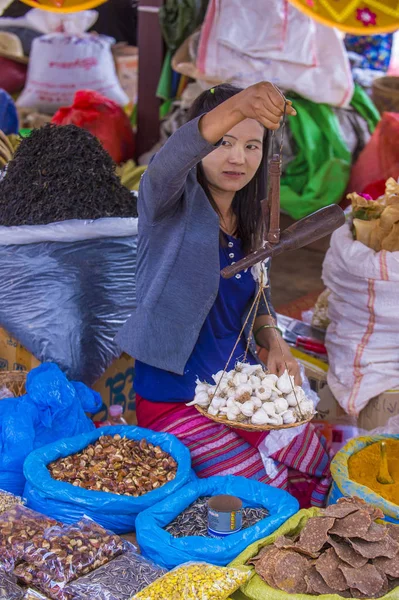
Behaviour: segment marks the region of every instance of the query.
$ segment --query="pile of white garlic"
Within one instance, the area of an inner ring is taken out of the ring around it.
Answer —
[[[281,426],[291,424],[311,418],[315,412],[313,402],[307,398],[303,389],[294,384],[294,377],[290,376],[286,370],[280,377],[265,372],[261,365],[253,365],[238,362],[233,370],[226,372],[221,371],[212,376],[214,385],[198,381],[195,390],[195,399],[186,406],[197,405],[207,410],[210,415],[222,417],[230,421],[249,423],[256,425],[270,425]]]

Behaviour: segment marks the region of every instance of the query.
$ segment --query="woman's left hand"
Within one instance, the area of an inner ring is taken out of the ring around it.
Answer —
[[[281,336],[278,334],[278,340],[275,338],[268,343],[268,355],[267,366],[270,372],[280,376],[282,375],[287,367],[290,375],[295,377],[295,385],[302,385],[302,380],[300,372],[299,364],[291,353],[289,345],[285,342]]]

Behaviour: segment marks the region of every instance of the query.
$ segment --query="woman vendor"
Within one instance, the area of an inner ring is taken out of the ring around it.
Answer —
[[[271,83],[260,83],[243,90],[224,84],[202,93],[192,107],[189,121],[172,135],[163,147],[153,158],[141,181],[138,201],[139,225],[137,272],[137,307],[116,338],[120,347],[136,359],[135,389],[137,396],[137,417],[139,426],[174,434],[190,449],[193,467],[199,477],[230,474],[246,476],[286,489],[297,496],[303,506],[322,504],[328,486],[329,468],[328,455],[312,425],[303,426],[301,431],[284,449],[272,454],[273,468],[266,473],[258,447],[267,434],[250,433],[213,422],[185,404],[193,398],[197,379],[212,382],[211,376],[224,368],[242,327],[242,323],[257,291],[257,286],[250,269],[230,279],[221,278],[220,269],[232,264],[260,245],[262,238],[261,200],[266,196],[266,185],[269,130],[278,130],[284,111],[285,99]],[[277,330],[268,288],[265,301],[260,303],[254,327],[257,344],[268,351],[267,369],[279,375],[283,373],[286,363],[297,384],[301,383],[299,367]],[[247,341],[241,338],[228,368],[245,355]],[[248,361],[257,362],[255,340]],[[287,102],[287,114],[295,116],[295,109]]]

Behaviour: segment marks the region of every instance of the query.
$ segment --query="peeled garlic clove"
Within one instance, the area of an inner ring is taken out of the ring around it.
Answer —
[[[201,393],[197,394],[192,402],[186,404],[186,406],[190,406],[197,405],[204,407],[208,406],[210,403],[210,399],[207,392],[199,392]]]
[[[222,369],[221,371],[219,371],[214,375],[212,375],[212,379],[213,379],[216,385],[218,385],[221,381],[221,380],[225,378],[225,373]]]
[[[282,397],[281,397],[274,401],[275,410],[277,414],[280,414],[286,411],[289,407],[288,403],[286,399]]]
[[[276,415],[275,417],[271,417],[270,420],[270,424],[273,425],[278,426],[283,425],[283,419],[281,415]]]
[[[283,393],[285,394],[289,394],[293,389],[294,385],[294,377],[289,375],[287,370],[285,370],[282,376],[278,378],[277,384],[277,388]]]
[[[210,386],[206,383],[202,382],[199,380],[197,380],[196,383],[195,394],[197,394],[201,392],[207,392],[209,387]]]
[[[302,418],[307,419],[313,416],[315,412],[313,403],[310,399],[305,399],[299,403],[300,411],[297,408],[296,413],[297,413],[299,418]]]
[[[219,410],[226,405],[227,400],[226,399],[219,396],[215,396],[212,400],[211,405],[213,408]]]
[[[291,424],[296,422],[296,418],[293,411],[292,410],[288,410],[281,414],[281,415],[284,424]]]
[[[245,373],[241,372],[239,372],[235,374],[233,378],[233,384],[237,387],[238,387],[242,384],[244,384],[248,382],[248,377]]]
[[[269,380],[275,384],[278,380],[278,376],[276,374],[270,373],[266,373],[265,376],[265,378]]]
[[[276,416],[276,411],[274,403],[265,401],[267,402],[265,402],[263,403],[262,408],[270,418]]]
[[[251,419],[251,423],[255,425],[264,425],[269,423],[270,422],[270,418],[267,414],[263,409],[263,407],[259,409],[253,414],[253,415]]]
[[[262,406],[262,402],[258,397],[254,396],[252,396],[250,400],[253,402],[255,408],[261,408]]]
[[[230,421],[236,421],[239,413],[237,414],[229,409],[227,413],[227,419]]]
[[[212,406],[209,406],[208,411],[207,411],[210,415],[217,416],[219,414],[219,410],[216,408]]]
[[[269,387],[261,385],[256,391],[255,395],[262,401],[265,401],[271,398],[272,391]]]
[[[244,416],[248,417],[252,417],[255,411],[255,407],[252,401],[250,400],[245,402],[241,405],[241,412]]]
[[[257,375],[252,375],[249,380],[249,383],[255,391],[258,387],[260,387],[262,382],[261,381],[260,377],[256,376]]]

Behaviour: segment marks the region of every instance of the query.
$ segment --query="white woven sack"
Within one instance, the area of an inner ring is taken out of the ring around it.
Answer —
[[[330,248],[323,263],[323,281],[330,291],[328,315],[331,322],[327,330],[326,343],[329,359],[328,383],[337,400],[348,414],[357,415],[367,404],[370,399],[385,391],[399,387],[399,252],[375,252],[360,242],[354,241],[348,225],[344,225],[333,234]]]
[[[25,88],[17,101],[17,106],[33,108],[52,115],[62,106],[70,106],[73,102],[75,93],[79,90],[94,90],[121,105],[126,105],[129,101],[118,80],[112,55],[110,39],[86,33],[78,34],[52,33],[36,38],[33,42]]]

